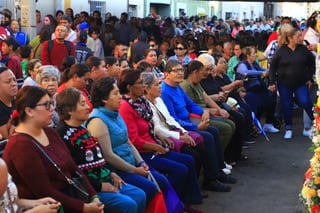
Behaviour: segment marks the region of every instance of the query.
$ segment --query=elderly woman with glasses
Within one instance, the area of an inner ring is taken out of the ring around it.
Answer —
[[[144,92],[144,87],[140,71],[136,70],[126,70],[120,78],[119,87],[120,91],[123,95],[119,111],[128,128],[129,138],[138,150],[146,163],[160,172],[165,174],[181,199],[187,204],[202,202],[202,199],[198,183],[196,171],[193,158],[188,155],[171,151],[169,150],[173,148],[173,143],[165,137],[159,138],[156,136],[152,119],[153,113],[149,103],[143,96]]]
[[[192,57],[191,59],[188,55],[187,57],[188,49],[188,44],[185,42],[181,42],[177,44],[175,48],[175,55],[170,57],[169,59],[177,60],[181,62],[183,64],[181,65],[186,65],[190,62],[192,61]]]
[[[58,85],[60,81],[60,74],[59,70],[55,67],[51,65],[40,66],[36,75],[36,80],[38,84],[38,86],[48,91],[49,96],[55,107],[55,98],[57,93]],[[56,111],[54,109],[53,113],[53,117],[52,122],[49,127],[54,127],[58,124],[59,120],[59,117]]]

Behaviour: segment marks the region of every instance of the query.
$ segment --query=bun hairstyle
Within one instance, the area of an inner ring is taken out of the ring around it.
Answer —
[[[11,123],[15,126],[16,126],[21,122],[25,121],[25,120],[27,116],[25,112],[25,108],[27,107],[31,108],[35,108],[40,99],[46,95],[50,94],[45,90],[39,87],[33,86],[26,86],[22,88],[21,88],[17,96],[16,101],[16,110],[15,114],[12,118]]]

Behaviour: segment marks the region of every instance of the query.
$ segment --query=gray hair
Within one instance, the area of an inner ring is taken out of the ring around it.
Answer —
[[[232,46],[234,45],[230,42],[226,42],[223,44],[223,48],[226,49],[228,45],[232,45]]]
[[[197,60],[201,62],[204,66],[208,66],[215,65],[215,61],[212,55],[205,53],[203,54],[201,54],[198,58]]]
[[[170,73],[173,67],[178,66],[176,65],[180,65],[182,66],[181,62],[177,60],[169,59],[171,60],[168,60],[165,66],[164,71],[165,72],[166,72]]]
[[[43,65],[45,66],[41,66],[38,71],[36,76],[36,80],[38,84],[42,84],[41,83],[44,78],[47,78],[51,76],[56,76],[57,78],[58,84],[60,81],[60,73],[58,69],[54,66],[50,65]]]
[[[141,74],[142,84],[148,88],[150,88],[152,83],[157,79],[158,79],[154,73],[152,72],[142,72]]]

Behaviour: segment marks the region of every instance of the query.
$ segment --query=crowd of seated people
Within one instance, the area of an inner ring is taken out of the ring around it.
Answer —
[[[230,192],[237,179],[231,175],[232,167],[251,158],[243,154],[242,150],[253,145],[259,131],[253,126],[252,113],[263,123],[263,131],[277,133],[280,127],[277,118],[284,117],[287,132],[284,139],[292,138],[292,127],[291,123],[292,94],[297,93],[305,109],[307,118],[312,119],[310,105],[311,101],[300,97],[309,97],[306,83],[311,86],[314,69],[311,51],[315,50],[314,44],[305,46],[301,43],[299,26],[287,16],[275,21],[262,19],[254,21],[245,20],[241,22],[204,17],[182,17],[175,19],[150,16],[140,20],[132,17],[129,23],[127,13],[122,13],[120,20],[108,13],[103,23],[100,12],[95,11],[92,17],[84,11],[74,16],[70,7],[64,15],[62,10],[56,16],[46,15],[44,24],[39,18],[41,12],[37,10],[37,24],[39,35],[23,40],[16,21],[4,21],[0,27],[12,34],[1,42],[2,58],[0,66],[0,138],[8,141],[3,153],[4,164],[0,159],[0,171],[9,181],[14,183],[14,201],[10,197],[10,192],[0,192],[0,198],[6,202],[0,209],[24,208],[31,212],[57,212],[59,208],[67,212],[144,212],[158,196],[158,184],[163,194],[163,199],[168,211],[173,212],[168,199],[169,190],[185,206],[178,212],[202,213],[195,204],[201,204],[208,195],[208,191]],[[279,36],[280,49],[287,54],[303,52],[307,58],[303,61],[292,58],[290,62],[308,69],[308,76],[299,82],[291,77],[295,75],[288,69],[285,74],[291,78],[283,77],[280,61],[288,60],[275,51],[275,59],[266,60],[267,38],[273,45]],[[61,172],[70,178],[80,173],[90,200],[84,201],[67,193],[68,183]],[[91,49],[93,56],[79,62],[75,53],[78,44]],[[309,21],[308,30],[318,31],[312,24],[317,18],[316,13]],[[88,32],[87,39],[79,41],[82,31]],[[287,95],[285,99],[276,97],[277,87],[281,96]],[[278,20],[281,29],[285,29],[286,34],[277,30]],[[4,18],[10,19],[10,11],[6,11]],[[308,128],[302,132],[306,136],[310,136]],[[54,168],[49,158],[61,169]],[[269,66],[270,70],[271,86],[269,90]],[[317,36],[307,31],[305,35],[309,36]],[[150,175],[154,177],[156,184],[149,179]],[[199,185],[200,175],[203,182]],[[299,85],[291,89],[292,84]]]

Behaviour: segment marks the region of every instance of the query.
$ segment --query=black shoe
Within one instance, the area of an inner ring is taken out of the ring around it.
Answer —
[[[230,175],[226,175],[225,173],[220,173],[220,176],[219,174],[218,180],[223,183],[234,184],[237,182],[237,179],[234,177]]]
[[[202,184],[203,189],[204,189],[217,192],[230,192],[232,188],[228,185],[222,183],[217,180],[214,180],[210,182],[204,181],[203,186]]]

